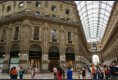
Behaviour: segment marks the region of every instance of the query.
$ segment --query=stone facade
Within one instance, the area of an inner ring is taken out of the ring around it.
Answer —
[[[78,66],[80,67],[85,65],[89,63],[90,62],[85,62],[89,60],[87,52],[85,49],[88,50],[81,44],[81,40],[79,39],[82,35],[79,34],[83,31],[80,31],[79,17],[77,12],[76,5],[72,0],[71,4],[70,1],[37,1],[42,4],[41,5],[40,7],[35,7],[36,1],[3,1],[2,3],[1,1],[0,8],[1,12],[0,15],[1,19],[0,26],[0,39],[2,36],[2,31],[5,30],[6,30],[6,32],[4,40],[0,42],[0,47],[4,47],[5,49],[4,54],[5,52],[4,57],[0,57],[3,58],[4,58],[3,67],[3,68],[2,72],[6,72],[6,70],[10,64],[11,50],[14,45],[18,45],[19,47],[18,56],[17,56],[19,59],[18,66],[23,67],[23,69],[28,70],[30,62],[29,64],[29,48],[34,44],[35,44],[41,47],[41,63],[40,61],[41,68],[40,72],[47,72],[50,70],[48,69],[49,63],[49,49],[51,46],[55,46],[58,47],[59,51],[59,66],[65,65],[66,67],[66,50],[69,46],[70,47],[74,50],[75,57],[74,62],[74,69],[75,71]],[[35,26],[39,27],[39,40],[34,40],[34,28]],[[52,29],[55,29],[57,33],[57,42],[52,42]],[[19,27],[18,37],[17,40],[14,40],[15,32],[16,27]],[[68,36],[67,32],[71,32],[72,40],[72,44],[68,43]],[[52,5],[55,6],[56,6],[56,11],[51,10]],[[65,11],[66,9],[70,10],[69,14],[66,14]],[[61,20],[61,18],[65,18],[65,19],[69,18],[70,20],[68,21],[64,20]],[[40,12],[40,16],[35,15],[36,12]],[[52,19],[51,16],[54,15],[56,16],[56,19]],[[8,6],[10,6],[10,11],[7,11]],[[79,56],[83,56],[82,58]],[[18,6],[21,5],[21,7]],[[86,61],[85,59],[86,57]]]

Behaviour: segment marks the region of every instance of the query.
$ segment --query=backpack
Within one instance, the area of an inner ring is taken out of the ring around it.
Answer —
[[[110,74],[109,70],[106,70],[106,74]]]

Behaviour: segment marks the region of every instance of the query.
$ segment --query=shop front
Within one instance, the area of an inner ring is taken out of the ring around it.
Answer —
[[[48,53],[49,59],[48,58],[49,66],[49,71],[52,72],[53,72],[53,70],[54,66],[58,68],[59,66],[59,51],[58,47],[54,46],[51,46],[49,49],[49,55]]]
[[[31,47],[29,49],[29,66],[28,71],[31,72],[31,68],[34,67],[35,67],[36,72],[40,72],[41,70],[41,62],[42,50],[40,46],[36,44],[35,44],[31,45]]]
[[[74,72],[75,68],[75,54],[73,48],[69,47],[66,49],[66,67],[71,67],[71,71],[72,69]]]
[[[0,74],[2,72],[4,59],[5,51],[5,49],[3,45],[1,48],[0,46]]]

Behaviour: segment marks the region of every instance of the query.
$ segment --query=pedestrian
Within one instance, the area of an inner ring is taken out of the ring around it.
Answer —
[[[93,79],[96,79],[95,68],[93,64],[92,65],[92,69]]]
[[[9,74],[10,67],[7,68],[7,73]]]
[[[13,79],[13,68],[11,68],[10,73],[10,78]]]
[[[20,68],[18,65],[17,70],[17,74],[19,77],[19,72]]]
[[[114,62],[113,62],[109,64],[111,71],[111,79],[116,79],[118,74],[117,71],[117,70],[116,66]]]
[[[13,79],[17,79],[17,70],[15,66],[13,69]]]
[[[60,66],[57,70],[57,73],[55,79],[57,78],[58,79],[62,79],[63,73],[61,68]]]
[[[53,69],[54,73],[54,80],[55,78],[57,73],[57,69],[55,65]]]
[[[108,78],[111,79],[111,70],[109,66],[108,65],[109,75],[108,73]]]
[[[23,79],[23,70],[21,66],[19,72],[20,79]]]
[[[80,79],[81,71],[79,67],[77,68],[78,78],[79,79]]]
[[[65,68],[63,64],[62,67],[63,79],[65,79],[65,75],[64,72],[65,74],[64,69]]]
[[[82,75],[83,79],[86,79],[86,70],[83,66],[82,68]]]
[[[108,79],[108,76],[110,73],[108,69],[108,65],[106,68],[106,65],[104,69],[105,73],[106,79]]]
[[[101,74],[101,79],[105,78],[104,77],[104,70],[103,65],[100,66]]]
[[[32,67],[31,72],[31,78],[34,79],[35,75],[35,69],[36,68]]]
[[[96,75],[96,79],[101,79],[101,72],[99,66],[97,66]]]
[[[92,67],[92,64],[89,69],[90,69],[91,73],[90,74],[91,79],[93,79]]]
[[[73,71],[69,69],[71,69],[71,67],[68,67],[67,75],[67,79],[72,79],[72,77]]]

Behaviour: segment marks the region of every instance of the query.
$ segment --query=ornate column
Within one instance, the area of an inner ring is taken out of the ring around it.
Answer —
[[[8,25],[7,33],[6,38],[7,36],[5,48],[5,53],[3,65],[2,73],[6,73],[7,71],[8,66],[9,68],[9,64],[10,50],[11,42],[11,38],[12,34],[11,36],[12,30],[12,23]]]
[[[65,42],[64,35],[64,29],[62,25],[61,24],[60,37],[61,35],[60,39],[61,37],[60,43],[61,47],[60,56],[60,66],[62,66],[62,65],[66,66],[66,54],[64,40]]]
[[[29,32],[30,28],[30,25],[31,27],[30,22],[29,20],[25,20],[21,23],[23,24],[19,27],[21,27],[20,36],[20,48],[19,55],[20,53],[19,58],[19,64],[18,62],[19,66],[18,64],[19,67],[23,67],[23,69],[28,71],[28,67],[30,66],[28,66],[29,62],[28,64],[29,60],[29,57],[28,44],[30,37],[29,35],[30,31]]]
[[[48,31],[48,23],[45,22],[45,25],[43,29],[44,31],[44,35],[42,36],[44,36],[43,40],[44,42],[43,49],[44,49],[42,53],[42,59],[41,68],[41,72],[48,72],[48,48],[49,38],[48,34],[49,36]]]

